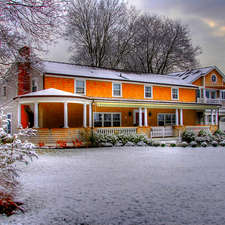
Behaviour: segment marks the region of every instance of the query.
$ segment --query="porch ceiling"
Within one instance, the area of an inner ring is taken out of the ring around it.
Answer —
[[[217,109],[221,107],[221,105],[215,104],[208,104],[195,103],[173,102],[175,103],[168,102],[170,103],[162,102],[158,102],[150,103],[138,102],[140,103],[133,101],[135,102],[115,102],[93,101],[100,107],[118,107],[137,108],[154,108],[173,109],[194,109],[198,110],[213,109]]]

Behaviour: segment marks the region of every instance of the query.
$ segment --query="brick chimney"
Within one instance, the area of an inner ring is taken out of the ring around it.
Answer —
[[[30,48],[26,46],[25,46],[20,49],[19,50],[19,55],[23,57],[23,61],[18,63],[18,95],[21,95],[26,94],[30,92],[30,76],[28,72],[29,68],[29,64]]]

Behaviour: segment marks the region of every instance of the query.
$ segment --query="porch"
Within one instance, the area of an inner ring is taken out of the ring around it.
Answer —
[[[177,126],[157,127],[115,127],[97,128],[93,128],[97,132],[103,134],[112,134],[117,132],[130,133],[140,133],[144,134],[149,138],[155,141],[163,141],[167,143],[173,141],[177,142],[181,142],[182,133],[186,130],[191,130],[197,132],[201,130],[209,130],[214,133],[218,126],[213,126],[183,126],[175,127]],[[74,142],[77,140],[82,141],[82,137],[80,134],[81,128],[51,128],[53,129],[45,128],[36,128],[37,132],[36,135],[30,138],[24,137],[24,139],[28,140],[37,145],[44,142],[45,146],[56,146],[58,141],[65,141],[66,145],[71,147],[74,146]],[[92,143],[83,143],[83,145],[89,145]]]

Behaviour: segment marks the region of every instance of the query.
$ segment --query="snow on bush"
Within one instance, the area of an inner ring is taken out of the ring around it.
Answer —
[[[110,143],[114,146],[119,146],[123,145],[125,146],[126,144],[132,142],[130,143],[136,144],[140,146],[144,146],[146,145],[151,146],[153,145],[153,141],[150,139],[145,136],[147,135],[135,133],[125,133],[119,132],[112,134],[101,134],[94,131],[93,134],[92,141],[93,139],[93,144],[97,146],[102,146],[102,143]]]
[[[170,145],[172,147],[176,147],[176,143],[175,142],[171,142]]]
[[[165,142],[161,142],[161,147],[165,147],[166,146]]]
[[[182,136],[182,140],[188,143],[190,143],[195,140],[196,136],[196,133],[192,131],[187,131],[189,130],[185,131],[184,132]]]
[[[220,145],[224,147],[225,147],[225,140],[221,140],[223,141],[219,142],[219,146]]]
[[[185,148],[186,147],[188,146],[188,143],[184,141],[181,143],[181,146]]]
[[[201,147],[207,147],[208,146],[207,142],[202,142],[201,145]]]
[[[218,142],[216,141],[212,141],[212,145],[213,147],[217,147],[218,146]]]
[[[18,209],[25,211],[21,206],[20,207],[21,203],[15,202],[14,197],[15,199],[16,192],[18,185],[17,177],[19,176],[17,168],[15,166],[15,162],[22,162],[28,164],[31,159],[32,162],[32,158],[37,156],[34,150],[35,146],[31,143],[27,141],[22,142],[19,138],[25,137],[29,137],[36,134],[34,129],[28,128],[24,129],[20,125],[20,132],[12,136],[5,131],[9,120],[6,119],[6,115],[3,114],[3,111],[1,111],[0,120],[0,214],[4,213],[8,216],[13,215],[13,210]]]
[[[192,147],[196,147],[197,146],[197,142],[193,141],[190,143],[191,148]]]

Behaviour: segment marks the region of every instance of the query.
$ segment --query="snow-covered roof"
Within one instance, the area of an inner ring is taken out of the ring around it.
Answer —
[[[207,67],[203,68],[190,70],[178,72],[167,74],[168,75],[178,77],[187,83],[189,83],[189,84],[193,82],[202,76],[203,76],[209,73],[214,69],[218,71],[224,79],[225,77],[225,75],[215,66],[210,66],[212,67]]]
[[[108,69],[98,68],[94,67],[77,65],[73,64],[57,62],[47,61],[41,61],[41,66],[37,65],[36,67],[46,74],[55,74],[60,75],[75,76],[87,78],[104,79],[124,81],[131,82],[156,83],[154,84],[165,84],[183,86],[195,87],[195,86],[188,83],[184,80],[177,76],[162,75],[156,74],[135,73]]]
[[[84,98],[86,97],[78,94],[75,94],[73,93],[60,90],[52,88],[48,88],[50,89],[40,90],[42,91],[33,92],[19,96],[19,98],[34,97],[38,97],[42,96],[49,97],[54,97],[58,96],[63,97],[71,97],[80,98]]]

